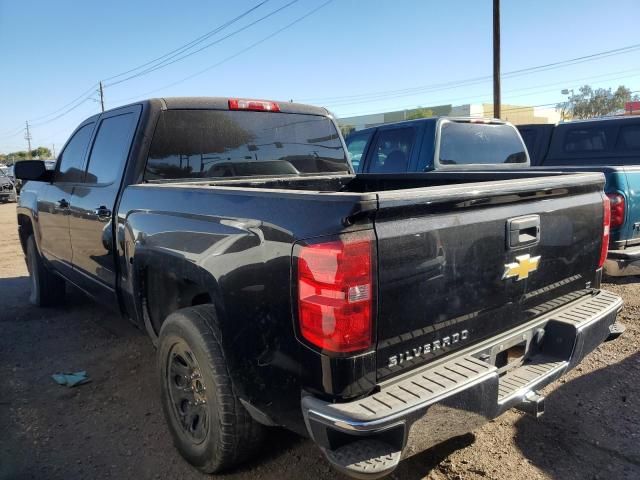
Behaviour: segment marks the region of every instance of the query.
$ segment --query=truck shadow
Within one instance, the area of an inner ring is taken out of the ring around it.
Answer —
[[[560,479],[583,479],[587,472],[599,471],[608,478],[640,478],[640,405],[633,393],[640,381],[640,353],[635,353],[620,362],[600,369],[572,380],[556,388],[547,398],[545,415],[538,420],[524,415],[516,424],[515,444],[529,460],[551,478]]]
[[[640,282],[640,276],[624,276],[618,277],[604,276],[602,280],[604,284],[605,283],[617,285],[625,285],[634,284]],[[602,287],[605,288],[607,287]]]

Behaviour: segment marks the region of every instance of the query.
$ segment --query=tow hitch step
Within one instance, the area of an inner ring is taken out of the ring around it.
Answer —
[[[515,408],[525,413],[530,415],[535,418],[540,418],[544,414],[545,410],[545,397],[535,392],[531,391],[526,394],[522,403],[518,404]]]
[[[625,325],[618,321],[616,321],[616,322],[609,326],[609,334],[605,340],[606,341],[611,341],[616,339],[623,334],[626,329]]]

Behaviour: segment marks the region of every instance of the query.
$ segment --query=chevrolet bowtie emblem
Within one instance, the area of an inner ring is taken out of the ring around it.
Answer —
[[[502,278],[505,279],[517,277],[517,281],[528,278],[530,273],[537,270],[541,256],[532,257],[528,254],[520,256],[516,257],[516,262],[507,264],[505,266],[505,270]]]

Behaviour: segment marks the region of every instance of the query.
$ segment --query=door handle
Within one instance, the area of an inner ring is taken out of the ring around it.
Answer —
[[[97,216],[100,221],[106,221],[110,219],[112,214],[110,210],[104,206],[100,206],[94,210],[94,214]]]
[[[540,219],[539,215],[529,215],[512,219],[507,221],[507,247],[511,249],[520,247],[536,245],[540,240]]]
[[[60,199],[57,203],[58,208],[63,209],[67,209],[69,208],[69,204],[67,200],[65,199]]]

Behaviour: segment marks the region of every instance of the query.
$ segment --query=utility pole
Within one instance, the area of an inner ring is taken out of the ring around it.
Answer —
[[[56,159],[55,142],[54,144],[53,142],[52,147],[52,155],[53,159]]]
[[[100,97],[101,109],[103,113],[104,111],[104,98],[103,85],[101,80],[99,83],[99,89]]]
[[[27,120],[26,122],[26,130],[24,138],[27,140],[28,144],[28,150],[27,155],[30,160],[31,158],[31,140],[32,138],[30,133],[29,124]]]
[[[501,114],[501,98],[500,75],[500,0],[493,0],[493,93],[494,105],[493,114],[494,118],[500,118]]]

